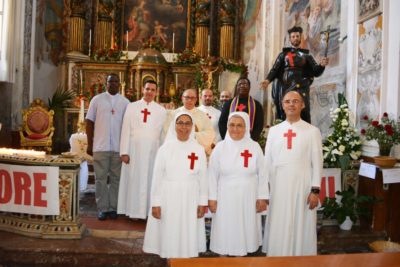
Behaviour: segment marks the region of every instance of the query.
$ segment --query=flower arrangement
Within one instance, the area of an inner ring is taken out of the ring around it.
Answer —
[[[329,128],[333,128],[333,132],[326,139],[323,144],[323,151],[324,165],[327,167],[339,167],[343,170],[349,169],[351,167],[350,160],[357,160],[361,155],[361,149],[362,143],[360,137],[354,127],[350,125],[349,116],[350,112],[344,95],[339,93],[339,107],[334,110],[331,108],[330,116],[332,119],[332,124]]]
[[[186,48],[181,52],[183,53],[178,54],[176,64],[195,64],[200,62],[200,56],[194,51],[190,48]]]
[[[161,38],[155,35],[151,35],[153,36],[149,36],[147,39],[143,38],[141,42],[142,42],[142,44],[141,49],[145,49],[149,48],[157,50],[161,52],[165,50],[165,44]]]
[[[389,153],[391,147],[396,144],[400,144],[400,127],[398,121],[389,118],[388,113],[384,112],[380,120],[381,121],[369,119],[366,114],[362,119],[367,122],[367,126],[365,129],[361,129],[361,134],[366,137],[366,140],[376,140],[379,145],[380,150],[385,150],[389,149]]]
[[[100,61],[116,61],[120,60],[121,57],[125,55],[122,50],[121,50],[116,46],[113,47],[109,49],[95,49],[92,54],[91,57],[93,60]]]

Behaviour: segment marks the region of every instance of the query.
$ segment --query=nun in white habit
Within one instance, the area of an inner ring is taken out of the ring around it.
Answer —
[[[175,115],[174,122],[170,127],[170,138],[160,148],[157,154],[153,174],[151,193],[151,211],[149,215],[146,229],[143,248],[145,252],[157,254],[164,258],[178,258],[197,257],[199,252],[205,252],[206,246],[204,216],[208,198],[207,164],[204,149],[194,138],[194,127],[193,120],[190,114],[186,112],[180,112]]]
[[[250,126],[248,114],[243,112],[234,112],[229,115],[227,127],[228,131],[224,140],[218,143],[211,155],[208,172],[209,180],[209,207],[213,215],[212,220],[210,249],[214,252],[224,255],[243,256],[258,250],[262,243],[261,216],[261,212],[267,209],[267,199],[269,199],[269,191],[267,183],[263,153],[259,144],[251,139],[250,134]]]

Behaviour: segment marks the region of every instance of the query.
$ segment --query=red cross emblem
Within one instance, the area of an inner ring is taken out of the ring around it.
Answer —
[[[244,111],[244,110],[246,107],[247,106],[241,103],[237,108],[239,111]]]
[[[287,140],[287,149],[292,149],[292,138],[295,137],[296,137],[296,133],[293,132],[292,129],[289,129],[287,133],[284,133],[284,137],[285,137],[289,138]]]
[[[287,55],[287,57],[289,61],[289,65],[290,67],[294,67],[294,58],[296,55],[296,54],[292,52],[288,52]]]
[[[190,169],[193,170],[194,168],[195,161],[199,159],[198,158],[195,153],[192,152],[189,156],[188,154],[188,159],[190,159]]]
[[[252,154],[248,152],[250,151],[247,148],[245,151],[240,154],[243,158],[244,156],[244,167],[247,168],[248,166],[248,161],[251,156],[252,158]]]
[[[151,111],[150,113],[146,107],[145,109],[140,112],[143,113],[143,122],[146,123],[147,121],[147,115],[150,115],[151,113]]]

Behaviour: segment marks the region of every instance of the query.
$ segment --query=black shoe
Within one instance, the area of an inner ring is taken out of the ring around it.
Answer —
[[[106,212],[99,212],[97,216],[98,220],[103,221],[107,219],[107,215]]]
[[[114,220],[117,219],[118,216],[116,211],[111,211],[107,212],[107,214],[109,218]]]

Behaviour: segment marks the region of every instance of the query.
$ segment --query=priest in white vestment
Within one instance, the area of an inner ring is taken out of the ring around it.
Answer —
[[[214,97],[213,95],[213,91],[209,89],[203,89],[201,93],[201,102],[202,104],[197,108],[200,110],[204,112],[211,121],[215,134],[214,142],[213,143],[213,148],[221,139],[221,137],[219,133],[219,129],[218,124],[221,113],[221,111],[212,106],[213,101]]]
[[[301,110],[305,107],[303,97],[297,91],[289,91],[283,98],[282,105],[286,115],[286,120],[270,129],[267,140],[265,151],[266,165],[270,186],[270,200],[266,223],[263,250],[269,256],[288,256],[317,255],[316,207],[318,206],[318,196],[323,164],[321,135],[319,129],[300,119]]]
[[[197,100],[197,94],[196,90],[192,89],[188,89],[183,92],[182,98],[183,106],[173,111],[164,124],[164,132],[165,140],[170,138],[167,133],[175,115],[180,112],[186,112],[190,113],[194,121],[195,133],[195,138],[198,143],[203,146],[207,155],[211,154],[212,147],[213,141],[214,143],[215,134],[210,120],[204,112],[195,107]]]
[[[262,244],[261,212],[267,209],[267,199],[269,199],[269,192],[265,168],[264,156],[261,148],[259,144],[251,139],[250,134],[250,122],[248,114],[244,112],[234,112],[229,114],[228,125],[228,131],[225,139],[217,144],[212,153],[210,158],[208,175],[209,179],[209,208],[213,214],[212,219],[210,249],[218,254],[236,256],[244,256],[249,253],[256,252]]]
[[[207,163],[204,148],[194,140],[194,126],[193,119],[189,113],[181,112],[176,115],[169,130],[170,138],[160,148],[157,154],[154,169],[151,193],[151,213],[148,218],[143,247],[144,252],[157,254],[164,258],[178,258],[197,257],[198,253],[206,251],[206,244],[204,214],[207,204],[208,196]]]
[[[119,188],[118,207],[118,213],[127,215],[131,218],[145,219],[148,214],[150,205],[149,202],[152,176],[155,157],[160,144],[162,128],[166,117],[166,110],[160,105],[154,101],[157,90],[157,82],[149,80],[144,84],[143,91],[143,99],[129,104],[125,113],[122,127],[120,147],[120,154],[122,162],[121,177]]]

